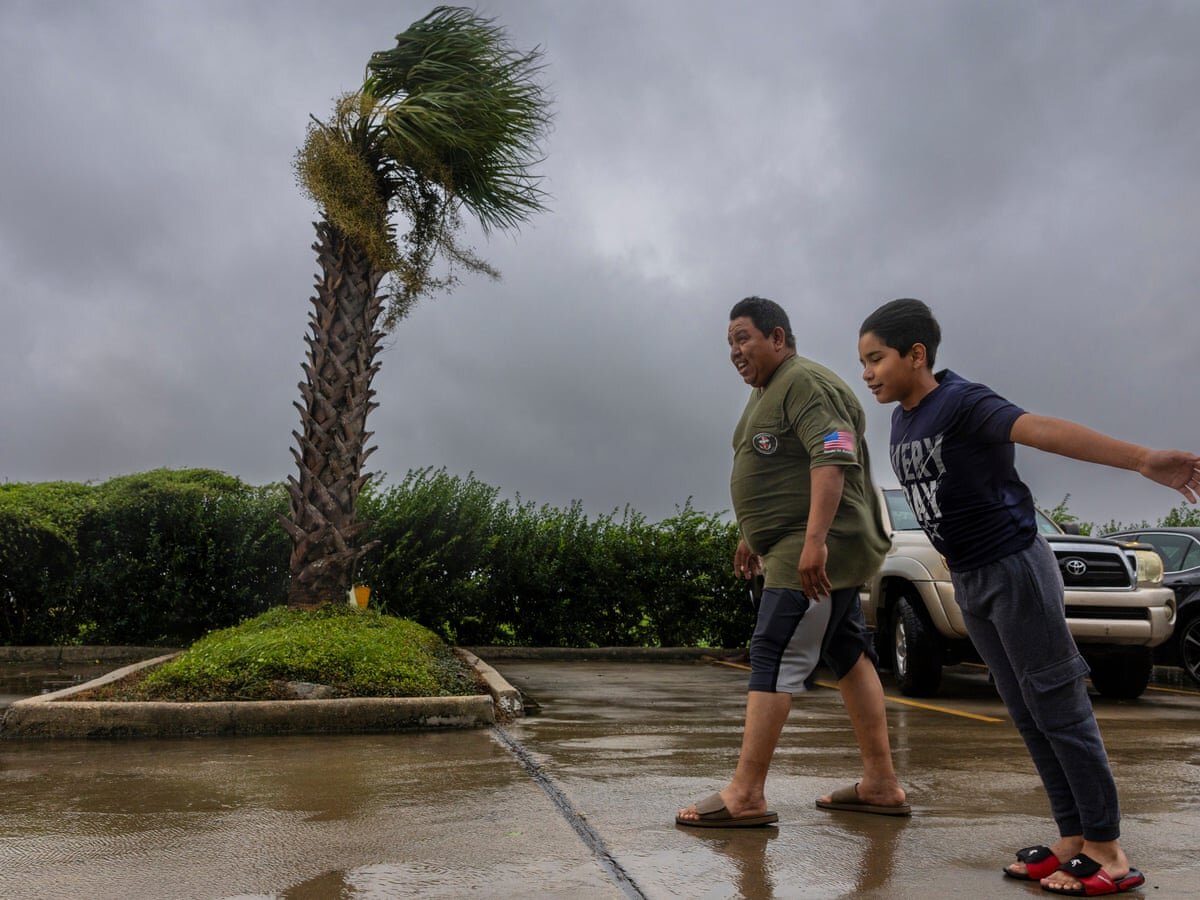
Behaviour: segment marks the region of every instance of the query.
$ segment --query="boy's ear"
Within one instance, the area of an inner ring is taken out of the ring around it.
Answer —
[[[909,353],[917,369],[927,364],[927,348],[923,343],[917,342],[911,346]]]

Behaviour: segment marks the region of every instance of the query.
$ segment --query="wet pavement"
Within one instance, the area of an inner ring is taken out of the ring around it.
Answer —
[[[0,661],[0,713],[12,703],[25,698],[76,686],[104,674],[113,669],[115,665],[96,662],[85,665],[62,665],[42,663],[10,662]]]
[[[564,897],[574,898],[1045,897],[1038,887],[999,876],[1013,850],[1054,837],[1032,767],[981,669],[951,669],[941,697],[919,703],[902,698],[885,682],[895,758],[915,810],[911,820],[818,811],[812,801],[859,774],[852,736],[836,690],[823,688],[797,698],[768,782],[768,800],[781,817],[778,829],[698,831],[673,825],[676,807],[724,786],[740,742],[746,672],[707,663],[488,660],[541,708],[501,729],[365,735],[129,740],[0,741],[0,898],[221,898]],[[1122,795],[1125,851],[1149,879],[1132,897],[1192,897],[1200,877],[1200,691],[1183,686],[1153,688],[1138,701],[1094,700]]]

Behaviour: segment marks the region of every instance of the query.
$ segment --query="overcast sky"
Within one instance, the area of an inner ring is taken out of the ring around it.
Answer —
[[[927,300],[943,324],[942,364],[1036,412],[1064,417],[1148,446],[1200,449],[1200,401],[1195,385],[1200,334],[1200,3],[1072,0],[1009,2],[701,2],[697,0],[489,0],[476,8],[501,22],[518,48],[543,47],[556,118],[541,170],[553,207],[513,236],[468,237],[503,279],[467,278],[454,293],[425,300],[391,336],[376,383],[374,470],[396,483],[411,467],[442,466],[540,504],[581,500],[592,515],[629,505],[657,521],[688,500],[708,513],[728,509],[729,436],[748,392],[729,362],[726,333],[730,305],[750,293],[774,298],[790,312],[801,351],[846,377],[867,408],[879,482],[886,483],[887,415],[861,386],[855,341],[860,321],[881,302],[904,295]],[[327,117],[335,96],[358,86],[367,59],[433,6],[407,2],[2,0],[0,21],[0,481],[94,480],[161,467],[216,467],[259,485],[287,477],[313,275],[313,207],[295,185],[291,166],[310,114]],[[1092,521],[1158,519],[1182,498],[1137,476],[1021,450],[1017,466],[1043,506],[1070,494],[1070,510]]]

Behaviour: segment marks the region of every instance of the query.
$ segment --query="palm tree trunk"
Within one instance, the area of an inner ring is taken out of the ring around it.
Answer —
[[[307,609],[347,598],[357,560],[371,547],[359,547],[357,539],[366,524],[355,522],[356,499],[370,474],[361,472],[365,459],[376,448],[364,446],[373,433],[365,430],[367,414],[376,407],[371,381],[381,365],[375,360],[384,334],[377,326],[384,306],[377,290],[384,273],[372,266],[365,254],[327,220],[315,224],[318,240],[314,245],[321,270],[309,318],[304,382],[299,384],[302,401],[295,404],[301,415],[302,433],[292,432],[299,446],[291,449],[299,470],[298,477],[289,477],[290,517],[282,522],[293,539],[288,606]]]

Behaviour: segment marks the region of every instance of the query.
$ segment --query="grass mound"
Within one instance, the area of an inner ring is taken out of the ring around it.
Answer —
[[[149,672],[135,684],[116,691],[108,699],[197,701],[282,699],[289,696],[287,682],[308,682],[331,686],[336,697],[423,697],[478,694],[472,673],[437,635],[412,621],[346,607],[332,605],[309,612],[278,607],[234,627],[211,633],[198,641],[181,656]]]

